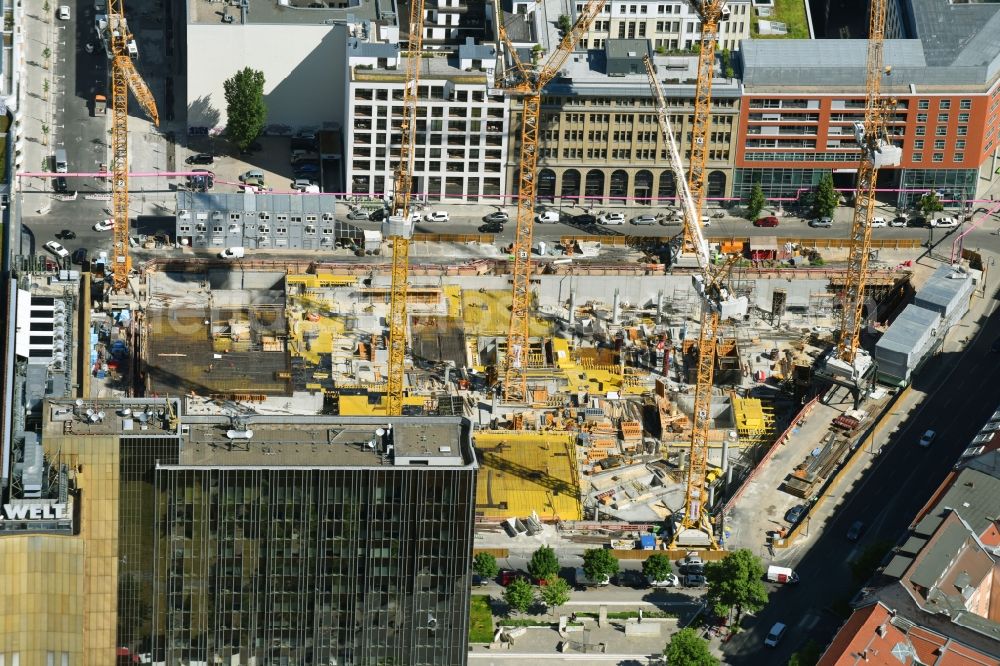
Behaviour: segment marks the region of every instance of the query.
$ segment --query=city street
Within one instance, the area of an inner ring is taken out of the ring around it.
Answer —
[[[896,543],[979,429],[1000,403],[1000,385],[994,380],[998,357],[989,348],[1000,333],[1000,316],[995,315],[997,301],[975,299],[972,305],[988,312],[984,328],[964,351],[947,350],[930,361],[914,382],[913,388],[928,395],[898,427],[883,431],[883,454],[854,488],[841,491],[840,505],[832,520],[821,528],[822,532],[794,566],[802,581],[796,586],[778,588],[771,596],[770,603],[759,615],[744,622],[746,630],[724,645],[727,663],[743,665],[768,665],[785,663],[789,655],[813,637],[821,646],[827,643],[844,619],[836,614],[861,586],[852,579],[849,564],[870,545],[879,542]],[[778,620],[790,625],[789,633],[775,650],[764,652],[760,647],[769,628]],[[866,523],[866,531],[858,543],[851,543],[844,537],[850,524],[859,519]],[[938,440],[927,450],[916,446],[920,435],[929,428],[939,432]],[[965,321],[952,334],[958,338],[971,334]]]

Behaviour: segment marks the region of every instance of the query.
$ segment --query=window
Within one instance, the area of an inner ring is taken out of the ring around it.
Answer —
[[[946,113],[939,113],[937,119],[939,124],[940,123],[946,123],[950,121],[950,114]]]
[[[957,135],[960,136],[966,136],[967,134],[967,126],[963,125],[962,125],[957,128]]]
[[[926,110],[929,109],[929,100],[925,99],[922,99],[918,101],[918,109],[922,110]]]
[[[912,161],[915,162],[922,162],[923,157],[921,152],[914,152],[912,156]]]
[[[927,122],[928,114],[924,113],[918,113],[917,116],[917,122],[920,123],[925,123]]]
[[[924,136],[926,128],[923,126],[920,126],[916,127],[916,133],[915,131],[916,136]]]
[[[951,108],[951,100],[947,99],[940,99],[939,102],[939,109],[946,110]]]
[[[964,110],[968,110],[971,109],[971,99],[962,99],[961,101],[960,99],[960,104],[959,108]]]
[[[964,150],[966,146],[966,141],[964,140],[956,140],[955,147],[956,150]]]
[[[935,134],[937,136],[946,136],[947,134],[947,127],[945,126],[939,125],[936,127]]]
[[[941,153],[934,153],[932,156],[932,161],[935,162],[943,162],[943,154]]]
[[[953,157],[953,161],[958,162],[963,162],[964,160],[964,153],[955,153]]]
[[[958,116],[958,121],[961,123],[967,123],[969,120],[970,114],[966,113],[959,113]]]
[[[935,140],[934,145],[934,149],[937,150],[943,150],[945,147],[945,141],[943,140]]]
[[[915,140],[914,143],[914,148],[920,150],[924,149],[924,141],[922,140]]]

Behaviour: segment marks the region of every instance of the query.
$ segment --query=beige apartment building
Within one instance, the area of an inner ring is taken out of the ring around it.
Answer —
[[[676,196],[676,182],[668,161],[666,142],[659,131],[655,105],[642,59],[647,52],[652,55],[670,112],[670,119],[683,161],[689,160],[697,63],[695,57],[654,55],[648,39],[606,41],[601,51],[573,54],[564,66],[563,75],[548,86],[542,104],[539,143],[537,198],[564,206],[622,204],[667,205]],[[708,149],[707,197],[717,200],[730,196],[736,135],[739,113],[739,82],[718,75],[713,86],[713,120]],[[520,141],[520,101],[513,97],[507,169],[507,190],[516,193],[517,158]]]

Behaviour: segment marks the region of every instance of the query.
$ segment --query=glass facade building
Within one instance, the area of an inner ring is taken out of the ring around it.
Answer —
[[[476,466],[469,421],[457,417],[378,419],[335,417],[252,417],[252,439],[233,441],[230,418],[218,417],[182,418],[176,438],[121,438],[117,646],[155,664],[289,665],[464,665],[467,659]]]

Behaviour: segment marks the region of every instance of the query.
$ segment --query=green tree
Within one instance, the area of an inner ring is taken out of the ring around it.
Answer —
[[[618,573],[619,569],[619,564],[617,559],[613,555],[610,550],[599,548],[586,550],[583,555],[583,568],[585,576],[594,583],[601,583]]]
[[[242,151],[246,149],[262,132],[267,115],[267,109],[263,99],[265,79],[263,72],[246,67],[224,82],[224,91],[227,104],[227,118],[226,137]]]
[[[539,594],[541,601],[555,613],[556,610],[567,602],[570,598],[571,588],[567,581],[556,575],[550,575],[545,580],[546,584],[539,587]]]
[[[475,555],[473,562],[473,571],[477,574],[486,579],[493,579],[499,574],[499,568],[496,559],[491,553],[482,552]]]
[[[725,78],[734,78],[734,70],[732,66],[732,61],[730,49],[723,49],[720,53],[720,61],[722,73]]]
[[[560,31],[564,35],[570,31],[572,27],[572,23],[568,15],[563,14],[558,17],[557,22],[557,26]]]
[[[762,187],[759,183],[754,183],[750,195],[747,207],[748,215],[749,219],[756,220],[765,206],[766,202]]]
[[[810,640],[798,651],[791,655],[788,662],[788,666],[816,666],[822,652],[820,645],[815,640]]]
[[[506,603],[513,609],[519,612],[523,613],[530,607],[534,600],[534,595],[532,587],[529,582],[521,578],[517,578],[508,585],[503,593],[503,597]]]
[[[559,574],[559,563],[554,551],[551,547],[546,546],[542,546],[535,551],[527,565],[527,570],[534,580],[541,580],[553,575]]]
[[[672,572],[672,566],[670,560],[665,554],[659,553],[654,553],[647,558],[643,563],[642,570],[643,574],[650,580],[655,581],[662,581],[667,580]]]
[[[926,218],[933,213],[942,211],[944,207],[936,193],[932,192],[928,192],[921,197],[918,204],[919,209]]]
[[[768,600],[767,591],[763,583],[764,568],[759,559],[747,548],[728,553],[721,561],[706,563],[705,574],[708,587],[708,601],[716,615],[723,616],[735,612],[734,624],[738,625],[742,615],[746,611],[755,612],[764,607]]]
[[[813,202],[814,206],[814,210],[817,217],[831,217],[839,202],[839,196],[837,192],[834,188],[832,174],[824,174],[818,184],[816,194]]]
[[[720,662],[711,654],[707,642],[699,636],[695,629],[686,628],[680,630],[672,636],[664,651],[668,666],[717,666]]]

